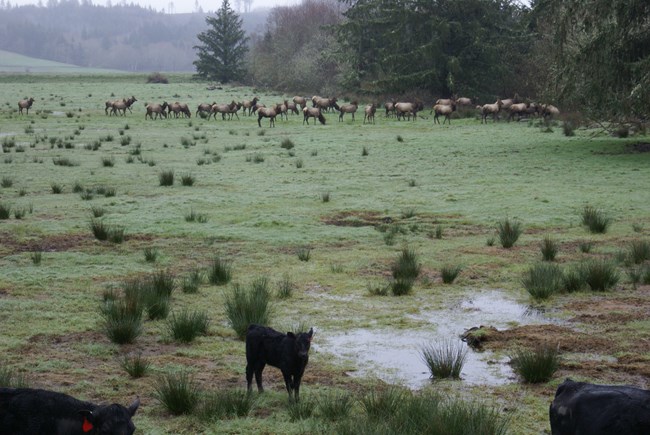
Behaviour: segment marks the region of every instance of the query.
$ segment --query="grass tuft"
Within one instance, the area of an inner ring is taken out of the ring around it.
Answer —
[[[184,174],[182,175],[181,176],[181,184],[184,186],[193,186],[195,182],[196,181],[194,176],[191,174]]]
[[[287,412],[288,412],[290,421],[294,422],[307,419],[313,416],[314,412],[316,408],[317,404],[312,398],[303,398],[299,401],[289,401],[287,405]]]
[[[201,401],[196,412],[203,421],[215,421],[227,418],[239,418],[248,416],[254,408],[257,400],[256,396],[251,394],[247,390],[233,389],[226,389],[206,394]]]
[[[331,392],[329,393],[320,395],[317,400],[317,410],[320,417],[330,421],[339,421],[347,418],[354,404],[354,398],[349,392]]]
[[[544,347],[539,347],[533,350],[527,349],[521,349],[515,352],[511,358],[511,364],[515,373],[526,383],[542,383],[550,380],[559,367],[559,353],[557,348],[546,346]]]
[[[159,173],[159,185],[162,186],[172,186],[174,183],[174,171],[172,170],[164,170]]]
[[[183,310],[178,313],[180,314],[173,313],[168,323],[169,331],[174,339],[182,343],[191,343],[197,336],[206,334],[209,326],[209,320],[206,312]]]
[[[547,235],[542,241],[540,245],[540,249],[542,254],[543,261],[554,261],[557,255],[559,249],[556,241]]]
[[[113,343],[120,344],[129,344],[134,342],[137,337],[141,335],[142,331],[142,306],[136,301],[125,298],[114,300],[106,300],[101,307],[101,312],[104,319],[103,327],[107,336]]]
[[[640,264],[650,259],[650,242],[643,240],[633,240],[630,244],[629,252],[628,257],[630,261],[634,264]]]
[[[5,220],[10,218],[11,212],[11,205],[4,203],[0,202],[0,219]]]
[[[42,256],[43,252],[41,251],[35,251],[30,254],[31,261],[32,260],[33,265],[40,265],[42,261]]]
[[[281,280],[277,284],[276,296],[280,299],[287,299],[292,296],[295,285],[288,274],[284,274]]]
[[[441,379],[445,378],[460,379],[460,375],[467,356],[468,349],[462,341],[445,340],[439,343],[424,345],[421,349],[421,358],[429,370],[431,377]]]
[[[592,291],[605,291],[609,290],[617,284],[620,278],[619,274],[614,263],[601,259],[594,259],[581,264],[581,273],[586,283]]]
[[[458,265],[446,265],[441,268],[441,275],[443,283],[448,284],[453,283],[461,271],[462,267]]]
[[[505,219],[497,223],[497,228],[500,242],[503,248],[509,249],[515,244],[522,232],[522,228],[520,222],[511,222],[507,217]]]
[[[237,283],[233,285],[230,291],[225,294],[225,300],[224,304],[226,316],[230,325],[236,333],[239,339],[244,340],[248,326],[253,323],[261,325],[268,325],[271,317],[271,309],[270,302],[271,294],[268,288],[268,279],[261,277],[254,280],[247,288],[243,287]]]
[[[582,212],[582,224],[588,228],[591,233],[600,233],[598,234],[606,233],[608,228],[611,223],[612,219],[604,214],[602,211],[595,208],[591,206],[585,206]]]
[[[554,294],[559,292],[562,288],[563,282],[563,275],[561,269],[556,264],[548,263],[538,263],[531,267],[526,273],[522,282],[523,286],[534,299],[541,300],[547,299]]]
[[[222,259],[216,256],[213,260],[209,270],[208,271],[208,279],[211,284],[216,285],[224,285],[230,282],[232,278],[232,267],[231,262]]]
[[[166,411],[174,415],[191,414],[199,403],[200,395],[199,387],[192,375],[185,371],[177,373],[171,373],[161,376],[158,380],[154,388],[154,397],[159,401]]]
[[[9,367],[4,366],[4,362],[0,366],[0,387],[5,388],[23,388],[28,386],[28,384],[24,376],[24,375],[18,373],[14,370]]]
[[[120,362],[120,366],[133,378],[140,378],[145,376],[149,370],[151,364],[140,354],[132,356],[125,355],[123,359]]]
[[[158,257],[159,253],[157,249],[152,247],[147,247],[143,250],[145,261],[149,263],[155,263]]]
[[[304,246],[297,249],[296,254],[299,260],[304,262],[308,262],[310,260],[311,254],[311,248],[307,246]]]

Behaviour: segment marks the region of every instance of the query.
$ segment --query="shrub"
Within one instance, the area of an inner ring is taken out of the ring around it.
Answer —
[[[297,169],[299,169],[303,168],[304,164],[302,159],[297,159],[295,163]]]
[[[85,190],[83,186],[77,180],[73,186],[73,190],[72,188],[73,193],[80,193],[84,191]]]
[[[68,158],[62,157],[54,157],[53,160],[54,165],[70,167],[79,166],[79,163],[73,161]]]
[[[141,354],[137,354],[139,355],[131,356],[125,355],[123,359],[121,360],[120,365],[132,378],[140,378],[146,375],[150,368],[150,364],[147,360],[143,358]]]
[[[13,179],[9,177],[5,176],[4,176],[0,182],[0,185],[4,188],[8,188],[13,186]]]
[[[230,282],[232,277],[232,267],[230,262],[225,260],[220,259],[219,257],[215,257],[212,262],[211,266],[208,272],[208,279],[211,284],[216,285],[224,285]]]
[[[582,224],[588,228],[591,233],[605,233],[611,223],[611,218],[607,217],[602,211],[595,208],[591,206],[585,206],[582,213]]]
[[[299,260],[305,262],[309,261],[311,253],[311,249],[312,248],[304,246],[306,247],[301,247],[297,250],[296,254]]]
[[[538,263],[528,270],[522,282],[523,286],[534,299],[546,299],[555,293],[559,292],[562,287],[562,271],[556,264],[544,263]]]
[[[599,259],[595,259],[581,264],[581,273],[585,281],[592,291],[605,291],[610,289],[616,285],[620,278],[615,265],[610,261]]]
[[[168,84],[169,82],[168,78],[162,74],[158,72],[154,72],[148,75],[146,83],[151,84],[151,83],[158,84]]]
[[[174,182],[174,171],[172,170],[164,170],[159,173],[159,185],[162,186],[172,186]]]
[[[424,345],[421,349],[421,358],[428,368],[432,378],[445,378],[460,379],[460,375],[467,356],[468,349],[462,342],[449,340],[446,340],[439,343]]]
[[[97,240],[104,241],[108,239],[109,230],[109,226],[107,225],[101,220],[94,218],[92,218],[90,222],[90,227],[93,234]]]
[[[230,292],[225,294],[225,312],[229,323],[236,333],[239,338],[244,340],[248,326],[252,323],[263,325],[268,325],[270,320],[271,314],[270,299],[271,295],[268,289],[268,280],[265,278],[257,278],[247,289],[238,284],[234,284]]]
[[[142,306],[136,301],[125,299],[104,302],[101,312],[104,318],[104,330],[110,340],[117,344],[126,344],[133,343],[138,336],[142,334]]]
[[[197,413],[202,420],[209,421],[213,421],[231,417],[244,417],[248,416],[255,406],[256,401],[256,397],[245,390],[233,389],[225,389],[205,395],[199,405]]]
[[[515,244],[522,232],[521,224],[518,222],[511,222],[507,217],[505,219],[497,223],[497,228],[500,242],[503,248],[509,249]]]
[[[369,151],[367,147],[365,146],[362,147],[362,151],[361,155],[363,156],[367,156],[369,155]]]
[[[183,310],[177,315],[173,312],[168,324],[170,333],[175,340],[184,343],[190,343],[199,335],[203,335],[207,333],[209,322],[207,315],[207,313],[203,312]]]
[[[462,269],[462,267],[458,265],[446,265],[441,268],[441,275],[443,283],[448,284],[453,283]]]
[[[633,240],[630,245],[629,253],[629,257],[630,261],[634,264],[640,264],[650,259],[650,242],[643,240]]]
[[[167,411],[174,415],[191,414],[199,402],[200,396],[199,387],[192,375],[185,371],[177,373],[171,373],[161,376],[154,387],[154,396],[162,405]]]
[[[558,245],[550,236],[546,236],[542,241],[540,245],[540,248],[542,255],[544,261],[554,261],[556,257],[558,250]]]
[[[511,359],[511,364],[515,373],[528,383],[540,383],[549,381],[559,366],[559,354],[556,348],[548,346],[540,347],[533,350],[521,349],[515,352]]]
[[[115,163],[115,160],[113,156],[109,156],[111,157],[102,157],[101,162],[102,160],[102,165],[105,167],[113,167]]]

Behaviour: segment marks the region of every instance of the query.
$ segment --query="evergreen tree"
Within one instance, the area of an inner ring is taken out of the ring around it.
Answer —
[[[229,82],[242,76],[244,72],[244,59],[248,49],[247,43],[248,39],[242,27],[242,18],[230,7],[229,0],[223,0],[222,6],[217,12],[216,16],[207,16],[206,21],[209,29],[196,36],[202,44],[194,47],[198,52],[198,60],[193,62],[200,77],[225,83]]]

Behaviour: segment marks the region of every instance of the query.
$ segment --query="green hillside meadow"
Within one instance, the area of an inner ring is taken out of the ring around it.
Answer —
[[[0,226],[0,369],[22,376],[30,387],[54,389],[91,401],[129,404],[138,395],[142,403],[133,421],[143,434],[250,433],[370,433],[382,423],[361,430],[365,394],[386,387],[379,374],[359,376],[359,359],[333,356],[329,338],[354,330],[381,331],[406,336],[437,331],[426,313],[452,311],[475,296],[497,291],[506,298],[544,313],[545,322],[525,326],[514,320],[483,346],[494,355],[494,364],[506,364],[515,350],[545,344],[560,349],[561,365],[550,381],[531,385],[512,378],[491,386],[456,380],[431,381],[410,395],[437,393],[487,405],[507,421],[507,434],[549,433],[548,408],[557,387],[566,377],[600,383],[625,383],[647,387],[650,363],[649,285],[631,282],[630,272],[648,264],[648,258],[635,265],[629,254],[631,243],[650,241],[650,156],[647,137],[614,138],[595,129],[578,129],[574,137],[564,137],[559,121],[547,127],[538,120],[481,124],[472,115],[443,126],[434,124],[428,107],[416,121],[399,121],[378,110],[375,124],[363,124],[363,110],[339,123],[337,113],[326,113],[327,125],[303,125],[302,116],[292,115],[269,129],[269,121],[241,114],[232,120],[196,118],[197,104],[259,98],[266,106],[293,97],[228,85],[214,91],[184,75],[170,75],[170,84],[148,84],[142,75],[72,74],[0,75],[0,205],[11,210]],[[245,348],[225,318],[224,299],[235,283],[246,287],[259,277],[266,278],[273,293],[271,326],[283,331],[314,328],[314,340],[301,390],[301,400],[316,411],[297,416],[288,404],[280,371],[268,366],[264,372],[266,390],[247,417],[199,418],[194,414],[173,416],[156,400],[156,384],[165,374],[188,370],[204,392],[245,388]],[[130,345],[114,345],[103,332],[100,308],[108,290],[119,291],[126,281],[165,271],[175,278],[170,311],[195,310],[208,314],[208,333],[185,345],[171,338],[168,320],[145,320],[142,334]],[[555,263],[564,270],[589,260],[610,260],[620,276],[615,286],[607,291],[562,292],[542,301],[532,299],[521,284],[527,269],[541,261],[540,243],[548,235],[560,246]],[[404,247],[415,251],[422,269],[410,295],[373,296],[368,289],[389,285],[392,264]],[[219,287],[204,280],[195,294],[182,292],[181,283],[194,270],[205,272],[216,256],[232,265],[232,283]],[[192,111],[192,119],[145,120],[145,103],[186,102]],[[97,241],[90,228],[93,209],[104,211],[101,222],[124,229],[124,242]],[[592,206],[613,219],[606,234],[592,234],[580,223],[584,206]],[[522,223],[523,233],[511,250],[500,247],[495,224],[505,218]],[[353,397],[346,416],[329,420],[318,404],[326,398],[350,393]],[[140,355],[152,365],[146,377],[132,379],[119,364],[125,356]],[[105,116],[105,100],[134,96],[139,100],[125,116]],[[453,284],[443,284],[440,269],[449,264],[463,267]],[[42,64],[29,65],[0,54],[20,71],[41,71]],[[274,295],[282,280],[290,281],[294,294],[283,299]],[[36,99],[28,115],[18,115],[18,100],[29,97]],[[173,186],[160,186],[163,171],[174,171]],[[145,248],[158,252],[155,262],[145,262]],[[462,314],[453,331],[482,325],[464,323]],[[193,185],[182,185],[181,177],[194,179]],[[297,258],[308,249],[308,262]],[[48,72],[64,72],[48,65]]]

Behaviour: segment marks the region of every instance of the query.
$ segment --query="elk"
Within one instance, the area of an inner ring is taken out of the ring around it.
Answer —
[[[151,103],[146,106],[146,110],[145,119],[148,117],[152,119],[152,120],[164,117],[167,118],[166,110],[168,106],[168,102],[163,102],[163,104]],[[153,116],[154,113],[157,116],[154,118]]]
[[[310,107],[304,107],[303,110],[303,116],[304,114],[303,122],[303,126],[305,122],[309,125],[309,118],[312,117],[319,120],[321,124],[325,124],[326,123],[326,119],[325,118],[322,114],[320,108],[316,107],[308,108]],[[314,123],[315,125],[315,120]]]
[[[27,109],[26,110],[27,115],[31,107],[34,101],[35,101],[34,98],[30,97],[29,99],[24,99],[19,101],[18,104],[19,114],[23,114],[23,109]]]
[[[373,103],[366,106],[365,105],[364,112],[364,119],[363,124],[365,124],[367,120],[370,124],[371,120],[374,125],[375,121],[375,117],[376,107],[375,103]]]
[[[355,119],[355,114],[358,108],[358,104],[357,101],[354,101],[349,104],[345,104],[339,107],[339,122],[342,121],[345,113],[351,113],[352,119],[353,122]]]

